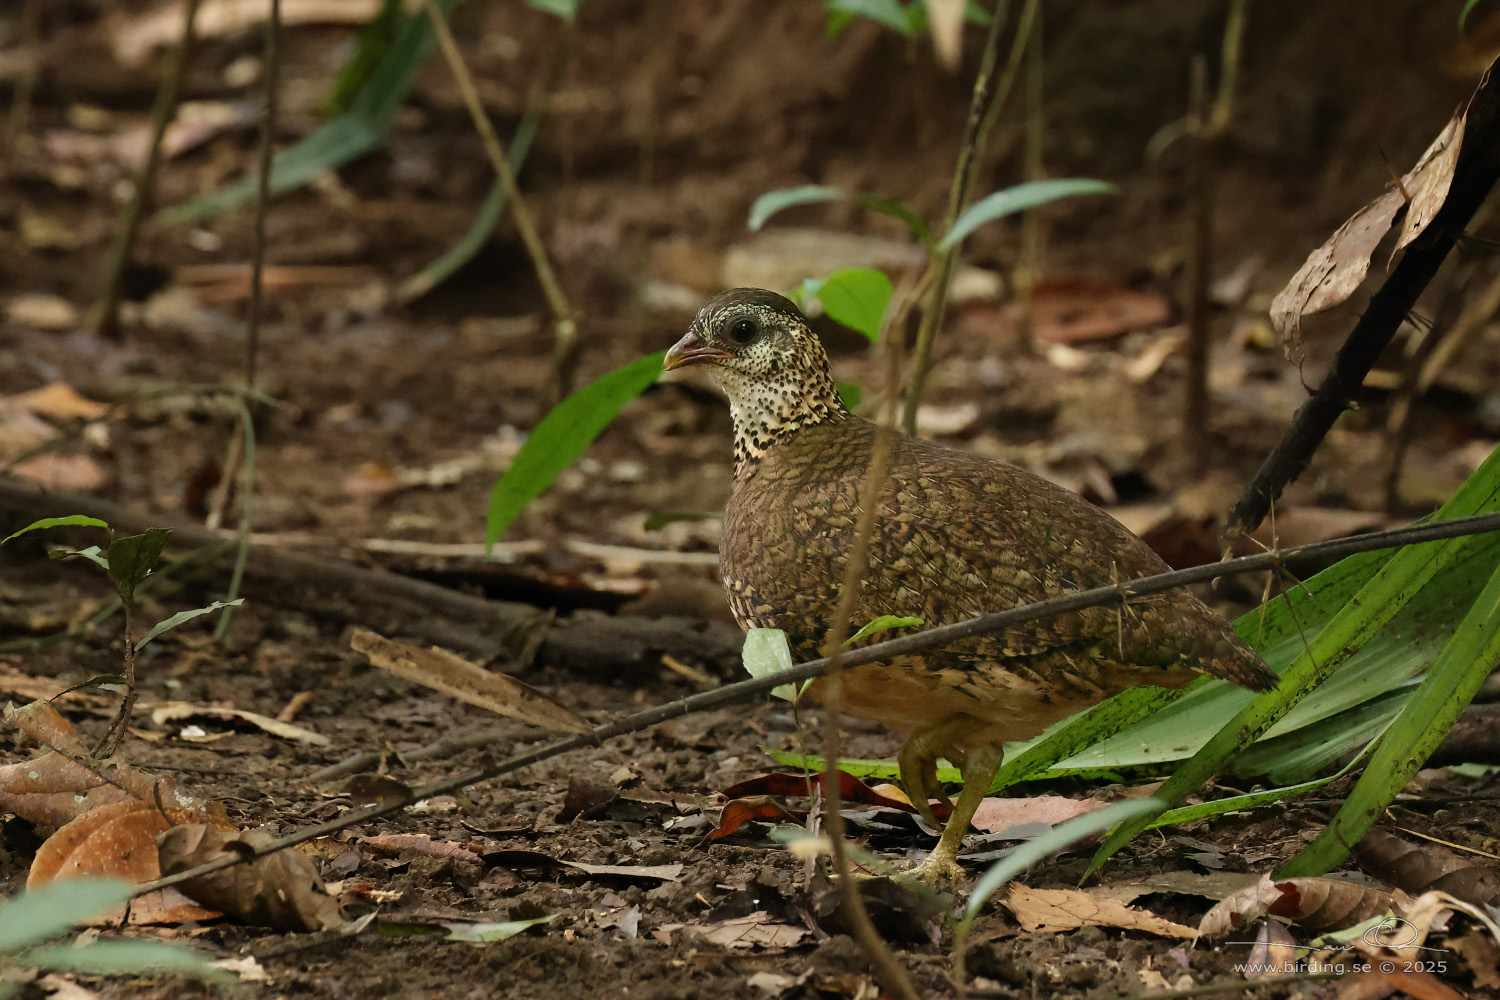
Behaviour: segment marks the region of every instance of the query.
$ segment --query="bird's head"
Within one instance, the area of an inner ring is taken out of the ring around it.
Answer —
[[[804,427],[844,414],[824,349],[798,308],[786,297],[763,289],[739,288],[719,293],[702,308],[684,337],[667,352],[663,363],[666,370],[696,365],[706,367],[728,396],[735,425],[737,467],[747,460],[758,460],[770,444]]]

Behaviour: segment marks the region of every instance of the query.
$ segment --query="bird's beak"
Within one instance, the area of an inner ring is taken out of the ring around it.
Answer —
[[[689,332],[666,353],[663,362],[664,370],[669,371],[686,366],[718,363],[733,357],[729,352],[707,345],[693,332]]]

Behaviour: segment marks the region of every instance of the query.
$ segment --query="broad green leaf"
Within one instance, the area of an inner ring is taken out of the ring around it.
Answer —
[[[658,379],[665,351],[659,351],[611,371],[563,400],[540,421],[493,489],[487,514],[486,545],[492,546],[531,500],[547,488],[563,470],[575,461],[623,407]]]
[[[140,650],[152,640],[167,631],[195,618],[226,608],[242,606],[244,598],[228,602],[214,602],[208,606],[181,612],[159,622],[148,631],[136,644],[136,651]]]
[[[109,524],[100,519],[83,515],[69,515],[69,516],[46,518],[36,521],[0,540],[0,544],[32,531],[62,526],[94,526],[109,529]]]
[[[959,243],[980,226],[1003,217],[1042,206],[1066,198],[1098,194],[1112,194],[1117,192],[1115,185],[1092,179],[1073,178],[1031,181],[994,193],[973,204],[956,219],[952,228],[938,244],[938,249],[946,251]]]
[[[805,185],[797,187],[777,190],[766,193],[757,198],[752,205],[746,226],[752,231],[758,231],[773,215],[792,207],[820,202],[849,199],[851,195],[839,188],[817,185]]]
[[[435,43],[429,17],[411,17],[353,102],[351,109],[275,157],[268,184],[273,195],[300,187],[321,174],[339,168],[381,145],[409,91],[415,74],[429,56]],[[257,193],[254,175],[183,205],[165,209],[157,214],[158,221],[168,224],[192,222],[251,201]],[[450,14],[460,0],[436,0],[445,15]]]
[[[1231,755],[1260,736],[1389,622],[1415,595],[1466,551],[1486,545],[1485,535],[1412,545],[1397,551],[1375,575],[1319,631],[1285,671],[1277,688],[1255,697],[1167,780],[1155,795],[1171,806],[1176,806],[1222,768]],[[1500,505],[1500,449],[1496,450],[1443,506],[1434,519],[1450,519],[1493,510]],[[1092,873],[1151,821],[1138,816],[1115,829],[1098,849],[1085,876]]]
[[[28,890],[0,903],[0,954],[14,952],[41,942],[127,901],[134,892],[134,884],[122,880],[99,878],[70,878],[47,883],[33,890]]]
[[[329,94],[316,109],[319,114],[338,115],[347,111],[399,36],[407,20],[399,0],[381,0],[379,9],[360,31],[355,50],[339,70]],[[419,12],[416,16],[426,16]]]
[[[884,615],[876,618],[862,627],[845,641],[845,645],[851,645],[858,641],[876,633],[898,628],[921,626],[925,620],[919,617]]]
[[[742,651],[742,663],[752,677],[762,677],[788,670],[794,665],[785,633],[781,629],[765,628],[747,629]],[[791,684],[783,684],[773,689],[770,693],[773,697],[795,702],[799,694],[798,689]],[[811,682],[803,683],[803,689]]]
[[[1280,878],[1322,874],[1337,866],[1428,758],[1500,660],[1500,567],[1474,602],[1420,686],[1382,738],[1366,770],[1347,797],[1331,823],[1276,874]]]
[[[884,272],[867,268],[851,268],[835,272],[825,278],[815,293],[827,315],[836,321],[863,334],[872,342],[878,342],[884,315],[894,291],[892,283]]]
[[[172,534],[171,529],[151,528],[140,534],[114,539],[105,552],[108,573],[122,599],[127,602],[132,600],[136,588],[155,568]]]
[[[27,953],[25,963],[41,967],[97,975],[115,975],[167,971],[189,974],[202,979],[228,979],[227,974],[211,965],[211,958],[205,953],[186,946],[146,940],[98,940],[82,946],[60,946]]]
[[[47,554],[49,559],[57,560],[78,557],[87,559],[108,572],[109,566],[100,547],[96,545],[79,550],[57,549],[50,549]]]

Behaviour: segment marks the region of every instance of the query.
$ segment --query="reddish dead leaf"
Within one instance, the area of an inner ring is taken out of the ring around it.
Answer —
[[[1031,797],[990,797],[981,802],[972,821],[974,827],[986,833],[1000,833],[1015,827],[1031,824],[1054,826],[1066,820],[1100,808],[1104,803],[1091,800],[1076,800],[1056,795],[1039,795]]]
[[[1463,855],[1431,842],[1418,844],[1407,841],[1377,826],[1371,829],[1357,844],[1353,853],[1356,861],[1367,874],[1413,895],[1432,890],[1442,891],[1469,902],[1492,904],[1500,900],[1500,876],[1492,865],[1480,863],[1478,858]]]
[[[429,857],[451,859],[481,864],[482,858],[479,853],[465,846],[446,841],[438,841],[426,835],[412,834],[378,834],[373,836],[359,838],[359,842],[375,850],[394,854],[410,851]]]
[[[1246,961],[1245,978],[1254,980],[1284,976],[1298,971],[1298,945],[1296,939],[1284,925],[1274,920],[1266,920],[1261,923],[1254,943]]]
[[[88,492],[98,488],[108,481],[109,477],[103,466],[88,455],[47,453],[14,464],[7,471],[11,475],[38,483],[49,488]]]
[[[74,419],[95,420],[103,417],[109,410],[109,405],[82,397],[69,383],[53,382],[42,387],[8,397],[11,403],[32,413],[57,419]]]
[[[1393,905],[1406,899],[1405,895],[1325,878],[1302,878],[1273,881],[1267,875],[1261,881],[1222,900],[1205,915],[1199,925],[1199,934],[1211,938],[1220,937],[1264,915],[1276,916],[1315,931],[1350,926],[1390,910]]]
[[[780,820],[795,821],[795,817],[772,796],[763,795],[732,799],[724,805],[718,825],[706,837],[710,840],[717,840],[731,835],[747,822],[754,820]]]
[[[1195,929],[1166,919],[1150,912],[1133,908],[1107,892],[1066,889],[1035,889],[1022,885],[1014,885],[1003,902],[1025,930],[1033,932],[1061,933],[1086,926],[1115,927],[1141,931],[1167,937],[1194,938],[1198,933]]]
[[[1110,338],[1133,330],[1162,325],[1170,319],[1170,304],[1162,297],[1137,290],[1110,280],[1094,278],[1046,278],[1034,287],[1030,304],[1033,339],[1039,349],[1058,344],[1075,344]]]
[[[486,864],[514,870],[559,869],[590,875],[661,881],[676,881],[681,874],[684,865],[678,864],[647,866],[643,865],[595,865],[558,859],[538,851],[514,850],[501,850],[485,854],[483,859]]]
[[[283,850],[245,863],[236,865],[180,883],[182,891],[194,899],[248,923],[292,932],[315,931],[337,927],[345,922],[336,900],[328,896],[310,859],[294,850]],[[174,874],[220,858],[226,854],[242,856],[246,847],[257,847],[273,840],[269,830],[224,831],[201,824],[175,826],[158,837],[156,845],[163,874]]]
[[[1410,967],[1410,963],[1388,963],[1374,963],[1374,967],[1357,973],[1339,995],[1340,1000],[1382,1000],[1393,995],[1409,997],[1413,1000],[1469,1000],[1464,995],[1428,971]]]

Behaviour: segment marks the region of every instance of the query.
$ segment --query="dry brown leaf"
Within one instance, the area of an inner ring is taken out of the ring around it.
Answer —
[[[757,947],[788,948],[796,945],[810,933],[806,929],[778,922],[768,913],[761,911],[742,917],[704,925],[667,924],[659,930],[670,937],[675,931],[722,947],[742,949]]]
[[[209,706],[194,705],[181,702],[158,703],[152,707],[151,716],[153,722],[158,725],[171,721],[178,721],[189,718],[206,718],[222,720],[237,720],[247,722],[277,737],[318,746],[331,746],[329,738],[291,723],[282,722],[268,716],[244,710]]]
[[[115,23],[108,36],[116,59],[125,67],[137,67],[145,63],[154,49],[175,43],[181,34],[182,17],[180,4],[169,2],[158,5],[144,14]],[[380,6],[379,0],[283,0],[280,16],[282,27],[313,23],[363,25],[374,17]],[[221,37],[250,29],[264,23],[268,6],[261,0],[208,0],[201,5],[195,20],[195,35],[200,39]]]
[[[1069,345],[1107,339],[1134,330],[1158,326],[1170,320],[1171,306],[1164,297],[1134,289],[1114,281],[1095,278],[1046,278],[1034,287],[1030,305],[1033,342],[1040,351],[1055,345]]]
[[[8,397],[11,403],[32,413],[53,418],[96,420],[106,415],[110,409],[107,404],[88,399],[80,394],[69,384],[62,382],[52,382],[42,387]]]
[[[1500,992],[1500,942],[1479,928],[1473,928],[1463,935],[1455,937],[1451,936],[1446,941],[1447,946],[1461,957],[1475,976],[1475,986]]]
[[[1398,211],[1410,201],[1406,221],[1396,245],[1397,251],[1420,236],[1445,201],[1461,146],[1466,109],[1458,111],[1402,180],[1358,211],[1310,256],[1272,302],[1270,313],[1288,359],[1299,364],[1303,358],[1300,321],[1303,316],[1320,312],[1348,300],[1367,275],[1374,251],[1389,230]]]
[[[435,840],[427,835],[387,833],[358,838],[358,842],[376,850],[395,854],[405,851],[411,851],[424,856],[476,863],[482,863],[482,857],[478,852],[457,843]]]
[[[1143,931],[1165,937],[1194,938],[1198,933],[1195,929],[1166,919],[1150,912],[1132,908],[1116,896],[1103,892],[1068,889],[1035,889],[1021,885],[1014,885],[1003,902],[1024,929],[1030,932],[1060,933],[1086,926],[1113,927]]]
[[[508,675],[491,672],[456,655],[437,648],[424,648],[391,640],[365,629],[356,629],[351,636],[351,647],[367,656],[374,665],[403,678],[444,693],[470,704],[550,730],[574,733],[589,733],[592,728],[587,722],[545,694]]]
[[[294,850],[284,850],[183,882],[180,889],[192,898],[250,924],[294,932],[315,931],[338,927],[345,922],[336,900],[328,896],[310,859]],[[240,855],[244,847],[260,847],[273,839],[269,831],[259,828],[241,832],[218,830],[203,824],[173,826],[156,840],[163,874],[174,874],[214,860],[226,854]]]
[[[1203,937],[1218,938],[1265,915],[1277,916],[1314,931],[1350,926],[1383,913],[1409,898],[1403,893],[1394,893],[1327,878],[1298,878],[1275,881],[1266,875],[1258,883],[1223,899],[1204,916],[1199,926],[1199,932]]]
[[[986,833],[1001,833],[1014,827],[1035,824],[1054,826],[1066,820],[1100,808],[1104,804],[1090,799],[1078,800],[1056,795],[1038,795],[1026,798],[997,796],[984,799],[976,811],[971,825]]]
[[[1376,879],[1415,895],[1431,890],[1442,891],[1472,903],[1494,903],[1500,900],[1500,876],[1492,865],[1483,863],[1473,856],[1465,856],[1432,842],[1412,843],[1376,826],[1368,831],[1355,847],[1353,854],[1361,869]]]
[[[522,850],[501,850],[485,854],[483,859],[486,864],[514,870],[526,870],[558,868],[590,875],[673,882],[679,879],[683,869],[683,864],[646,866],[642,865],[595,865],[559,859],[538,851]]]
[[[80,327],[82,319],[77,307],[68,300],[55,295],[39,293],[26,293],[14,297],[6,304],[5,313],[8,319],[20,325],[40,330],[72,330]]]

